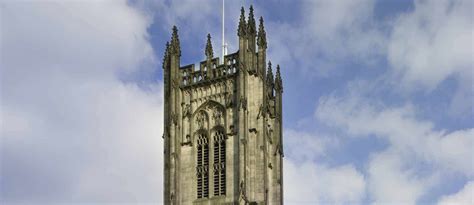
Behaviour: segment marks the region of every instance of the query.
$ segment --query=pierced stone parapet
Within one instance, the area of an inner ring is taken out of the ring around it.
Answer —
[[[219,65],[219,58],[214,58],[209,61],[204,61],[200,62],[198,70],[195,70],[195,65],[193,64],[185,66],[180,68],[181,76],[181,87],[186,87],[196,85],[204,84],[207,82],[211,82],[215,80],[222,79],[226,79],[227,77],[234,76],[238,71],[238,52],[231,54],[224,57],[224,63]]]

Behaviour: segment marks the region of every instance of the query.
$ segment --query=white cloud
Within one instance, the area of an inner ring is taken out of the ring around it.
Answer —
[[[474,202],[474,195],[473,197],[474,191],[474,183],[473,181],[469,181],[464,187],[463,189],[456,193],[451,195],[442,197],[438,203],[440,205],[462,205],[473,204]]]
[[[321,166],[309,161],[302,163],[294,163],[293,161],[284,159],[284,164],[285,204],[357,204],[361,202],[365,196],[366,182],[365,184],[364,176],[351,165],[347,165],[332,167]]]
[[[465,117],[472,113],[473,95],[472,79],[473,55],[473,36],[474,28],[472,18],[472,1],[466,0],[415,1],[413,8],[401,11],[391,18],[384,18],[375,15],[374,9],[377,2],[372,0],[332,1],[303,1],[301,8],[299,18],[293,22],[267,22],[270,46],[269,55],[273,59],[278,59],[280,63],[298,69],[306,76],[316,75],[326,77],[343,72],[348,67],[360,66],[369,68],[377,66],[384,70],[384,75],[390,76],[395,90],[412,91],[433,91],[441,82],[453,76],[457,85],[454,97],[451,101],[450,112],[452,116]]]
[[[334,149],[338,148],[339,143],[338,138],[322,135],[317,135],[302,131],[288,130],[284,132],[285,140],[284,177],[284,186],[285,192],[284,199],[287,204],[352,204],[361,202],[365,196],[366,184],[364,177],[353,165],[347,164],[336,166],[329,166],[321,161],[320,159],[327,156],[328,152]]]
[[[474,63],[472,46],[473,40],[472,34],[474,30],[472,18],[472,1],[466,0],[461,0],[451,1],[447,0],[431,1],[419,1],[415,1],[414,11],[401,15],[394,24],[388,45],[388,60],[397,73],[402,77],[403,83],[410,87],[420,85],[424,88],[432,89],[448,77],[455,75],[472,75],[472,67]]]
[[[312,161],[316,160],[321,157],[325,157],[329,149],[336,148],[339,144],[338,138],[334,137],[327,136],[321,135],[316,135],[311,133],[305,132],[288,129],[284,131],[285,141],[285,155],[290,158],[291,161]]]
[[[345,0],[343,1],[312,1],[305,7],[304,11],[307,15],[304,21],[308,26],[310,33],[314,35],[310,37],[316,42],[316,46],[319,46],[322,54],[331,60],[335,60],[348,58],[358,58],[365,62],[369,61],[382,52],[384,40],[381,34],[374,25],[373,12],[375,1],[371,0]]]
[[[269,54],[273,59],[278,59],[282,64],[293,65],[299,63],[294,67],[302,69],[305,75],[312,74],[323,76],[327,76],[345,65],[355,62],[369,67],[375,64],[385,53],[386,47],[386,38],[378,27],[377,23],[374,19],[373,12],[375,1],[371,0],[356,0],[334,1],[316,0],[318,1],[302,1],[301,18],[291,24],[283,22],[269,22],[268,25],[270,35],[269,40],[270,47]],[[301,61],[301,59],[313,59],[308,61]]]
[[[413,11],[399,15],[393,25],[393,30],[388,38],[387,59],[393,70],[394,78],[401,89],[411,91],[415,90],[432,91],[447,79],[452,78],[456,80],[455,94],[450,103],[449,114],[458,118],[472,116],[472,107],[474,94],[472,82],[474,60],[473,55],[473,39],[474,25],[472,19],[472,1],[466,0],[450,0],[428,1],[415,0]]]
[[[0,4],[2,31],[1,56],[1,120],[1,200],[3,204],[16,203],[152,203],[161,202],[162,170],[162,90],[160,85],[143,83],[139,86],[131,82],[125,83],[118,78],[137,72],[148,72],[154,63],[154,55],[148,38],[147,29],[151,20],[124,1],[56,2],[18,2],[10,1]]]
[[[374,155],[373,159],[369,162],[368,173],[369,176],[368,181],[369,192],[372,199],[376,204],[416,204],[416,200],[421,196],[427,187],[428,183],[424,180],[418,178],[414,170],[403,168],[404,166],[403,160],[398,152],[387,150],[389,151]]]
[[[366,98],[356,91],[351,91],[346,95],[339,97],[333,95],[321,99],[316,111],[316,116],[320,121],[336,128],[344,130],[349,136],[358,137],[367,137],[374,136],[385,140],[389,143],[389,147],[381,153],[373,153],[368,168],[368,180],[370,194],[374,201],[383,203],[390,202],[397,202],[413,204],[431,188],[439,180],[438,176],[451,173],[458,174],[468,177],[472,177],[473,169],[473,162],[472,147],[474,147],[474,129],[458,130],[450,133],[435,130],[431,122],[424,120],[417,119],[414,107],[410,105],[399,107],[387,107],[377,101]],[[357,86],[350,89],[361,89]],[[421,164],[425,168],[419,168]]]
[[[341,97],[331,96],[321,99],[316,112],[316,116],[322,121],[330,125],[343,128],[352,136],[367,136],[374,135],[383,139],[386,139],[401,152],[413,152],[421,160],[425,160],[438,166],[444,169],[462,173],[469,176],[472,175],[473,169],[467,161],[472,163],[471,149],[474,145],[473,137],[474,129],[459,130],[454,132],[448,133],[441,131],[434,130],[432,123],[425,120],[420,120],[416,118],[416,111],[412,106],[408,105],[401,107],[385,107],[380,105],[361,96],[347,96]]]

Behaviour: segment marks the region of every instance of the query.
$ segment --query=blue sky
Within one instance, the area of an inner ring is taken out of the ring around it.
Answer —
[[[284,86],[285,204],[472,204],[474,191],[473,66],[473,37],[472,2],[464,0],[413,1],[409,0],[384,0],[292,1],[270,0],[266,1],[228,1],[226,7],[226,39],[231,53],[236,51],[237,36],[236,31],[240,7],[254,5],[256,17],[264,16],[268,42],[268,58],[274,64],[280,64]],[[219,54],[221,27],[220,0],[134,1],[19,1],[5,0],[0,2],[1,133],[0,144],[0,201],[4,204],[76,204],[81,203],[102,204],[109,203],[154,204],[162,202],[162,74],[161,63],[165,42],[169,40],[172,25],[178,25],[182,49],[182,65],[194,63],[203,60],[207,32],[212,35],[215,55]]]

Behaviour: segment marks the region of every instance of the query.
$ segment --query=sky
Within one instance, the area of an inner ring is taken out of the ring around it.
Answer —
[[[225,33],[230,53],[237,51],[237,25],[241,6],[254,6],[256,17],[263,16],[268,40],[268,58],[274,64],[280,64],[283,79],[284,173],[284,201],[289,204],[474,204],[474,144],[473,3],[468,0],[304,0],[286,1],[280,0],[252,1],[226,1]],[[179,0],[114,0],[80,1],[0,0],[0,204],[160,204],[162,200],[162,184],[163,82],[161,64],[166,41],[170,39],[172,25],[178,26],[182,53],[181,65],[196,63],[203,59],[207,33],[212,34],[216,57],[220,55],[221,35],[221,0]]]

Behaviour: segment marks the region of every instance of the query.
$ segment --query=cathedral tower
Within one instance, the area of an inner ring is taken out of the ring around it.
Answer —
[[[173,26],[171,41],[167,43],[163,63],[165,88],[164,97],[164,199],[164,204],[207,204],[283,204],[283,175],[282,98],[283,88],[279,65],[276,66],[276,74],[274,78],[271,63],[266,61],[267,40],[262,17],[260,17],[258,31],[251,6],[247,20],[242,7],[238,30],[239,48],[237,52],[224,56],[223,61],[214,57],[210,34],[208,35],[205,51],[206,59],[200,62],[197,69],[194,64],[183,66],[179,65],[181,54],[178,29]]]

